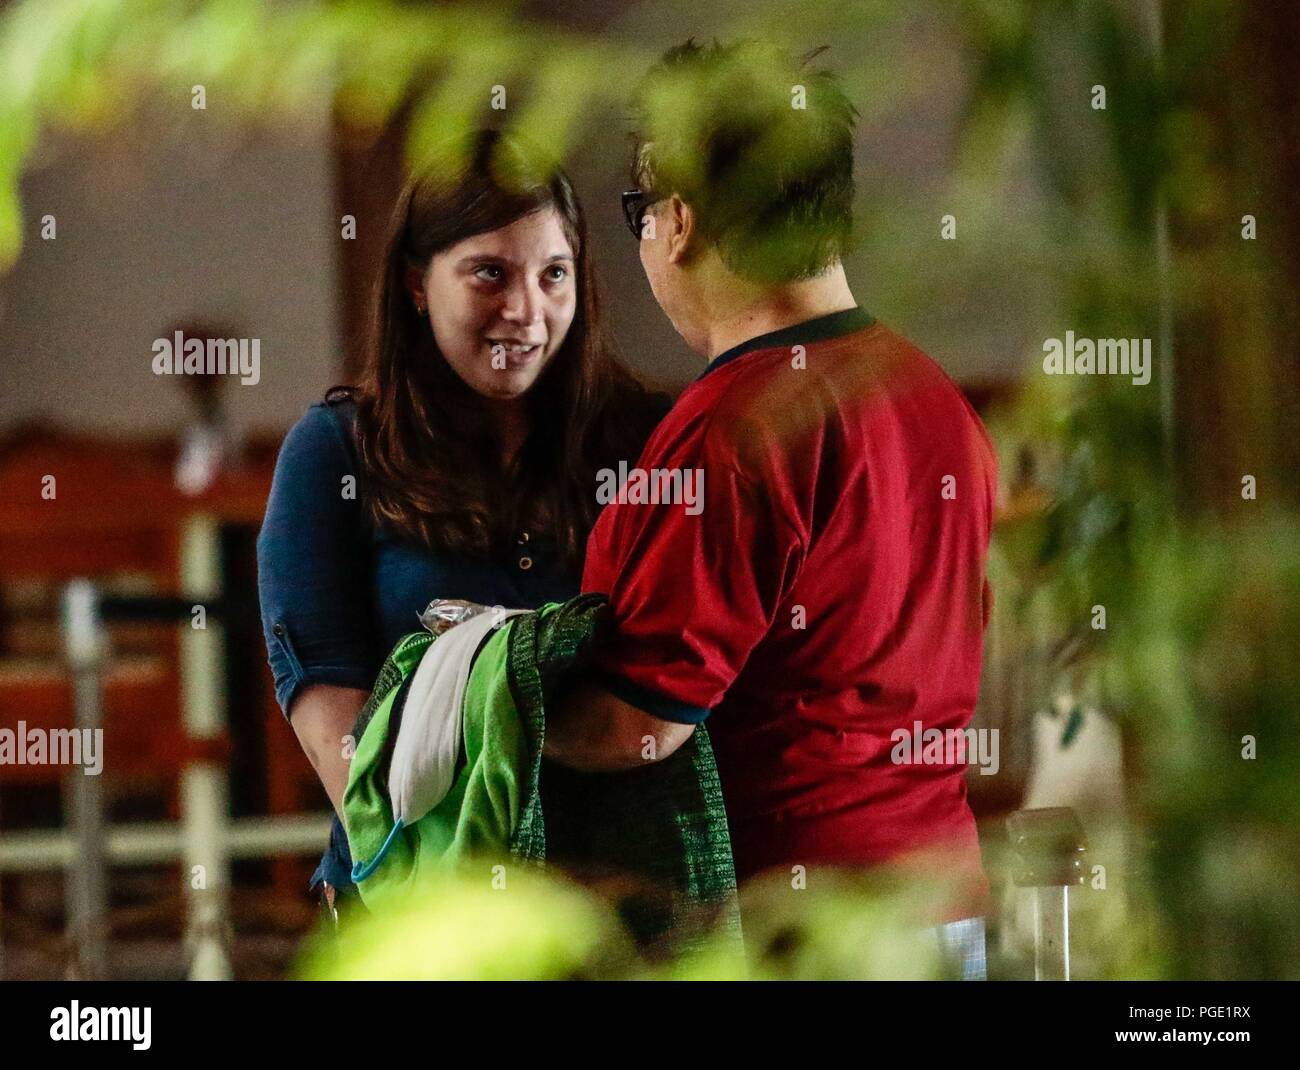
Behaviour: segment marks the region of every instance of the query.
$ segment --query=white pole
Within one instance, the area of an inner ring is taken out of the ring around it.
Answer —
[[[230,868],[225,826],[230,818],[226,767],[208,762],[192,762],[183,768],[180,781],[181,793],[184,886],[188,904],[186,942],[191,954],[190,980],[229,980],[233,977],[226,946]],[[199,628],[194,619],[182,625],[181,650],[182,726],[191,741],[220,740],[227,733],[223,669],[223,630],[219,622],[207,619],[206,612]],[[195,514],[187,519],[181,530],[180,575],[181,590],[194,597],[196,606],[220,596],[220,561],[219,526],[215,517]]]
[[[75,957],[70,966],[70,980],[103,980],[107,978],[107,872],[102,795],[98,776],[85,775],[85,766],[73,766],[65,776],[65,796],[78,862],[65,874],[65,893],[70,941]],[[95,586],[87,579],[76,579],[64,587],[62,620],[66,662],[72,675],[74,699],[74,730],[84,733],[103,728],[101,673],[105,662],[106,648]]]

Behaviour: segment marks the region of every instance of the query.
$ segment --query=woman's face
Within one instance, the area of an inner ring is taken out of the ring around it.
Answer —
[[[576,304],[575,255],[564,233],[558,213],[550,208],[529,214],[497,230],[467,238],[433,257],[422,280],[412,280],[421,294],[439,351],[466,384],[486,398],[506,400],[520,397],[531,388],[562,345],[574,316]]]

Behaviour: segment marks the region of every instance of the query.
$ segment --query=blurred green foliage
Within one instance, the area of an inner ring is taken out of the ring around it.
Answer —
[[[407,908],[344,925],[340,940],[323,932],[305,946],[295,972],[306,979],[530,979],[674,979],[678,980],[793,979],[941,979],[951,976],[933,931],[916,921],[939,888],[846,874],[817,881],[815,888],[804,888],[779,875],[747,888],[746,959],[737,958],[735,942],[725,934],[676,955],[665,955],[661,949],[638,951],[613,909],[601,896],[550,873],[524,867],[495,868],[486,862],[429,880]]]
[[[403,108],[409,108],[407,158],[420,159],[434,146],[468,131],[490,115],[490,88],[503,84],[523,98],[498,117],[561,157],[571,143],[576,121],[596,102],[620,100],[626,87],[612,74],[646,69],[650,53],[524,21],[506,4],[412,5],[383,0],[343,0],[327,3],[270,3],[265,0],[25,0],[4,11],[0,27],[0,269],[12,265],[21,248],[23,231],[17,181],[43,127],[99,131],[128,121],[155,100],[169,101],[177,110],[190,108],[191,87],[202,84],[210,101],[204,111],[218,124],[277,124],[291,130],[297,115],[333,105],[357,128],[378,128]]]
[[[1058,249],[1059,325],[1089,337],[1148,335],[1162,351],[1150,388],[1136,388],[1124,377],[1047,378],[1031,365],[1020,398],[993,424],[1003,462],[1031,454],[1046,504],[1002,526],[995,545],[995,585],[1045,636],[1054,661],[1039,703],[1063,689],[1116,718],[1124,734],[1129,816],[1138,880],[1131,890],[1129,932],[1103,973],[1184,978],[1300,977],[1300,699],[1300,511],[1285,443],[1295,339],[1287,324],[1286,251],[1273,242],[1242,241],[1242,216],[1247,210],[1282,227],[1287,191],[1274,180],[1269,86],[1250,77],[1246,22],[1269,6],[1218,3],[1129,5],[1044,0],[1019,6],[979,3],[966,6],[968,37],[979,57],[968,113],[968,151],[987,159],[1017,107],[1029,111],[1040,175],[1054,192],[1050,222]],[[1082,111],[1080,89],[1097,83],[1107,88],[1105,111]],[[1057,61],[1074,56],[1073,98],[1061,99]],[[1268,490],[1251,499],[1242,490],[1247,473]],[[1089,625],[1093,605],[1106,606],[1106,630]]]
[[[490,980],[533,979],[600,979],[630,975],[636,958],[629,939],[610,908],[559,879],[520,866],[501,879],[486,863],[479,874],[448,874],[428,883],[426,893],[404,910],[367,917],[363,924],[343,928],[340,941],[322,932],[305,946],[296,973],[307,979],[413,980],[418,979]]]

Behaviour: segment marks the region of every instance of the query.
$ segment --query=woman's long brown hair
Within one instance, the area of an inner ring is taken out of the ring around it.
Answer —
[[[368,510],[376,523],[421,546],[487,557],[499,551],[524,529],[551,536],[571,566],[581,563],[583,546],[599,508],[595,495],[597,470],[625,459],[633,463],[663,407],[616,359],[603,329],[583,214],[566,175],[513,138],[491,131],[475,133],[463,153],[447,152],[415,173],[400,197],[386,237],[383,273],[376,281],[363,378],[353,395],[357,403],[357,441]],[[405,282],[408,266],[425,269],[431,257],[470,236],[495,230],[532,212],[554,207],[575,255],[577,298],[574,318],[562,346],[527,395],[530,431],[512,466],[505,469],[487,409],[439,353],[427,320],[415,311]]]

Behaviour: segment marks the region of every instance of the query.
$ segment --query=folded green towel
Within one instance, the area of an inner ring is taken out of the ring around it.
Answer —
[[[407,828],[395,822],[387,790],[388,762],[399,726],[406,686],[434,637],[425,633],[404,637],[389,655],[353,732],[357,742],[344,799],[344,816],[363,900],[372,911],[411,895],[423,875],[470,863],[482,866],[488,880],[495,865],[550,863],[614,889],[625,920],[644,947],[662,942],[678,951],[698,944],[709,929],[740,938],[735,876],[721,789],[706,729],[698,727],[691,740],[667,759],[624,773],[580,774],[544,761],[545,709],[570,671],[581,664],[597,639],[606,606],[602,596],[585,595],[510,619],[487,639],[474,660],[462,706],[464,753],[452,789],[434,809]]]

